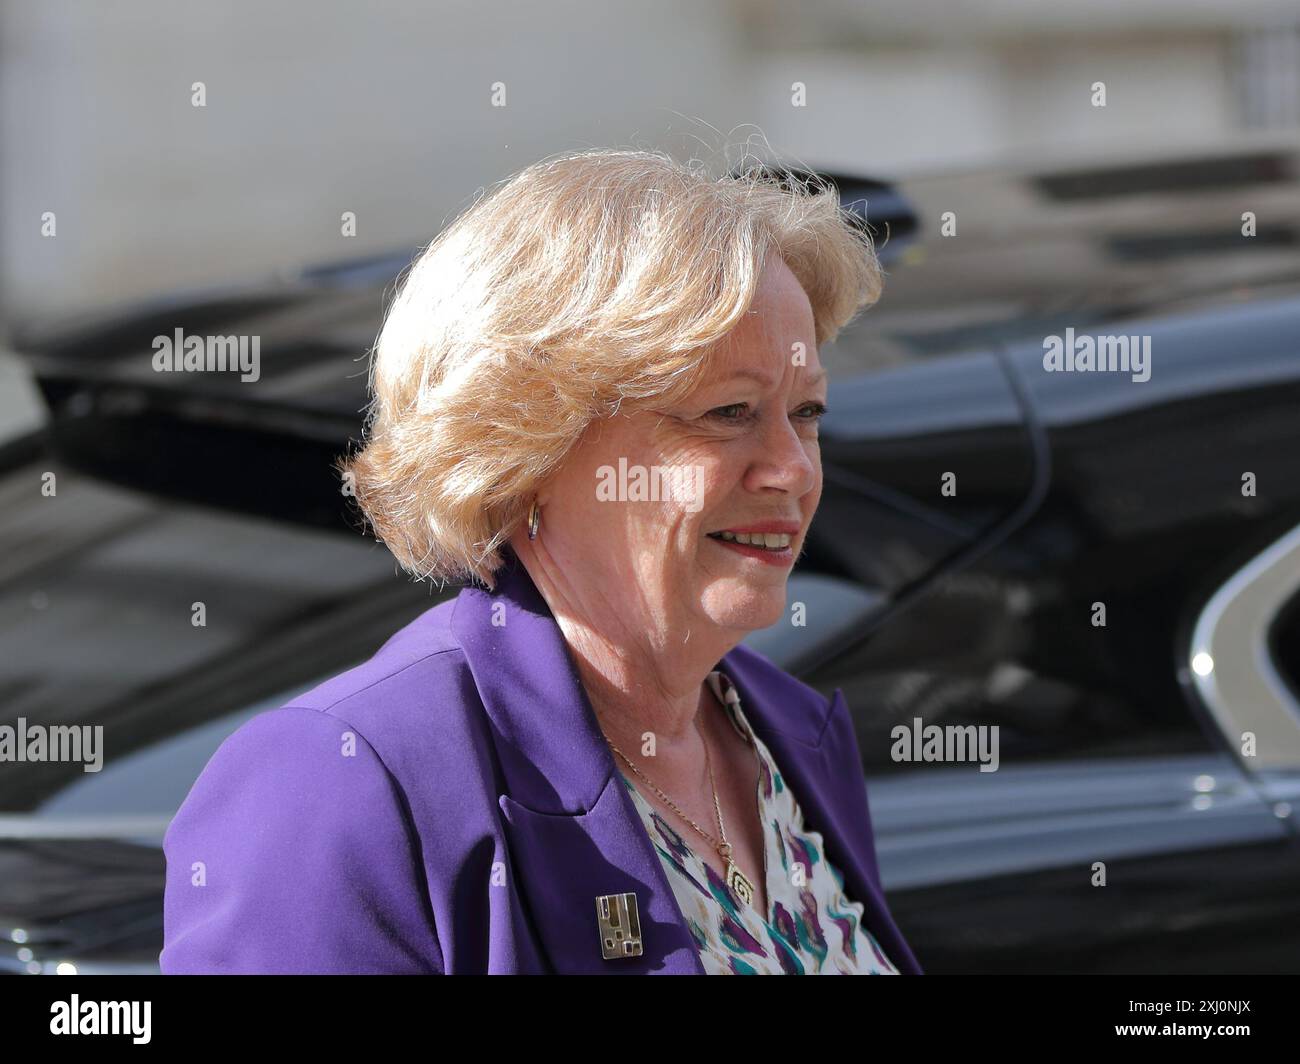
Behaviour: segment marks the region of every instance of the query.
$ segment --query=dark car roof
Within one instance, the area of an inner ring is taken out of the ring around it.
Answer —
[[[886,273],[885,296],[824,352],[827,365],[844,374],[1051,332],[1059,322],[1079,324],[1164,314],[1186,306],[1300,295],[1300,149],[1250,145],[1232,150],[1082,167],[1012,167],[936,174],[901,180],[893,187],[916,212],[916,230],[881,244]],[[322,417],[331,432],[358,423],[366,400],[367,358],[398,277],[417,250],[400,250],[393,254],[305,270],[291,279],[239,289],[169,297],[149,304],[98,313],[51,328],[33,326],[19,331],[15,347],[38,358],[38,372],[105,377],[188,393],[237,397],[241,403],[290,406]],[[151,338],[177,327],[207,334],[258,334],[264,375],[255,388],[244,388],[234,375],[170,376],[151,372]],[[1256,213],[1258,235],[1242,236],[1242,212]],[[956,236],[942,235],[947,211],[955,216]]]

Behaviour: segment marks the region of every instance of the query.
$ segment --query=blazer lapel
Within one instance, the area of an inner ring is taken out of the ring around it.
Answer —
[[[822,834],[827,858],[843,873],[848,898],[864,904],[864,922],[901,974],[920,974],[919,965],[887,909],[878,881],[865,781],[842,692],[838,687],[824,711],[818,714],[791,713],[788,707],[805,699],[790,680],[774,688],[769,678],[756,670],[753,653],[740,646],[725,657],[720,667],[736,685],[747,720],[769,749],[784,779],[788,782],[810,828]],[[849,735],[836,734],[831,745],[826,739],[838,723]],[[789,701],[784,713],[779,705],[784,697]],[[842,756],[832,757],[829,747],[833,746]]]
[[[658,856],[624,787],[618,782],[614,763],[556,620],[520,562],[507,549],[494,594],[473,586],[461,591],[450,623],[463,649],[492,729],[506,791],[500,798],[511,864],[508,873],[555,972],[577,974],[703,974],[693,938],[683,919]],[[599,895],[635,893],[644,947],[640,957],[603,960],[596,916]]]

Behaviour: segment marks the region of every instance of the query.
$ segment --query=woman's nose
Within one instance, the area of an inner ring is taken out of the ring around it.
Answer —
[[[795,426],[788,417],[778,419],[764,432],[759,435],[760,458],[754,463],[755,488],[776,487],[799,497],[811,490],[816,482],[819,460],[815,443],[810,447],[810,439],[799,434]]]

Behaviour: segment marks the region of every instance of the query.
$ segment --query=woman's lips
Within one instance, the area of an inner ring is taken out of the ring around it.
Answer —
[[[802,522],[795,520],[766,520],[757,523],[742,525],[718,530],[710,535],[716,535],[723,532],[751,534],[756,533],[767,533],[784,534],[793,537],[797,536],[802,529]]]
[[[721,539],[711,535],[705,538],[725,549],[757,560],[769,565],[789,567],[793,564],[794,559],[793,544],[777,549],[768,549]]]

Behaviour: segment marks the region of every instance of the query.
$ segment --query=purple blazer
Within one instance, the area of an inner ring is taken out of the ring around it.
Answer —
[[[700,974],[704,970],[655,850],[618,775],[558,625],[521,563],[507,550],[495,594],[474,586],[428,610],[394,635],[366,662],[241,725],[215,752],[166,831],[165,939],[159,962],[164,973],[517,973]],[[882,891],[858,747],[841,690],[829,701],[742,644],[718,663],[739,689],[747,718],[768,747],[854,901],[864,904],[866,924],[902,974],[922,971],[887,908]],[[640,957],[602,960],[596,921],[597,895],[636,893],[645,950]]]

